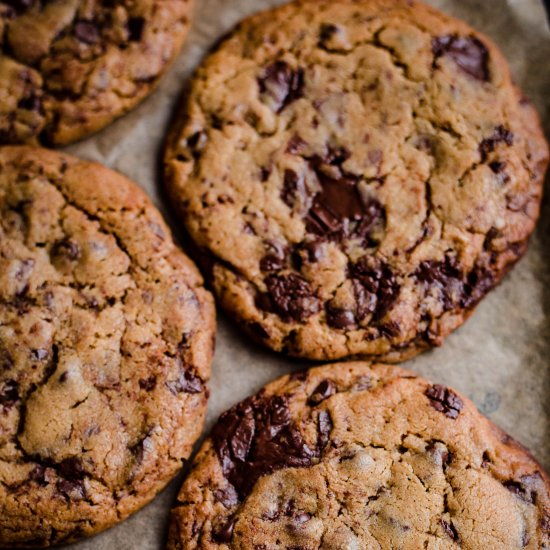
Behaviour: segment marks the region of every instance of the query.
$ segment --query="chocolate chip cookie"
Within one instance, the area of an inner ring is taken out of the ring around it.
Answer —
[[[550,547],[550,478],[525,449],[481,415],[470,401],[449,388],[422,380],[409,371],[386,365],[355,362],[329,365],[277,380],[222,415],[197,456],[192,471],[183,486],[171,518],[168,549],[346,549],[476,549],[538,549]]]
[[[187,32],[190,0],[101,0],[97,1],[75,0],[1,0],[0,6],[0,143],[40,142],[50,144],[66,144],[100,129],[135,106],[150,93],[169,63],[179,51]]]
[[[243,22],[202,65],[194,79],[180,117],[169,138],[165,162],[167,187],[205,264],[221,304],[259,341],[274,349],[316,360],[357,355],[399,360],[438,344],[465,320],[476,305],[523,253],[539,212],[541,186],[549,155],[534,108],[513,84],[506,61],[491,41],[465,24],[413,0],[303,0],[255,16]]]
[[[148,502],[178,472],[201,431],[206,407],[215,322],[212,300],[192,262],[175,247],[168,228],[145,194],[126,178],[99,165],[42,149],[27,147],[0,147],[0,547],[46,546],[89,536],[120,521]]]

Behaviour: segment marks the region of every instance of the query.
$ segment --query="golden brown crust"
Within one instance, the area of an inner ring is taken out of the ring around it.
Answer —
[[[507,63],[493,42],[467,25],[416,1],[344,0],[333,2],[302,0],[253,16],[240,24],[197,71],[184,105],[169,135],[165,159],[165,181],[169,193],[201,255],[220,303],[255,339],[276,350],[318,360],[360,356],[399,361],[441,341],[470,315],[476,305],[524,253],[538,215],[548,151],[536,112],[513,83]]]
[[[151,500],[181,468],[202,428],[206,409],[215,327],[214,303],[194,265],[173,243],[169,229],[144,192],[126,178],[102,166],[46,150],[24,146],[0,148],[0,547],[47,546],[88,536],[119,522]]]
[[[191,0],[158,0],[118,1],[113,4],[91,3],[78,0],[21,0],[0,5],[0,143],[45,143],[55,145],[67,144],[99,130],[140,103],[157,85],[161,76],[178,53],[188,32]]]
[[[425,381],[409,371],[389,365],[349,362],[318,367],[302,374],[285,376],[267,385],[261,392],[225,413],[200,450],[173,509],[168,549],[268,549],[273,550],[291,547],[313,549],[346,548],[400,548],[477,549],[481,548],[540,549],[550,544],[550,478],[526,450],[479,413],[469,399],[448,388]],[[270,444],[271,453],[266,457],[261,450]]]

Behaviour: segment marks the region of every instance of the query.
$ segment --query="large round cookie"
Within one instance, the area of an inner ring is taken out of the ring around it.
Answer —
[[[197,456],[172,512],[168,549],[172,550],[243,549],[266,550],[300,549],[305,550],[424,549],[538,549],[550,547],[550,479],[525,449],[482,416],[468,399],[441,385],[434,385],[403,369],[380,364],[340,363],[314,369],[306,373],[282,377],[222,415]]]
[[[166,184],[189,232],[211,272],[212,284],[224,308],[234,315],[256,339],[277,350],[315,359],[337,358],[359,354],[399,361],[428,346],[441,344],[522,254],[537,217],[548,152],[535,111],[513,84],[505,61],[491,41],[464,24],[413,0],[310,0],[290,4],[244,21],[198,69],[180,117],[170,135],[166,156]]]
[[[187,32],[190,0],[25,0],[1,0],[0,5],[0,143],[41,142],[51,144],[66,144],[100,129],[135,106],[150,93],[169,63],[179,51]]]
[[[41,546],[70,541],[95,533],[122,520],[149,501],[177,473],[200,433],[206,408],[215,322],[211,296],[203,289],[201,278],[190,260],[175,247],[168,228],[143,192],[129,180],[97,164],[36,148],[0,147],[0,547]]]

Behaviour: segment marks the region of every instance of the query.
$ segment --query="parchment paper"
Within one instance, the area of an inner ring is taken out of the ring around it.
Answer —
[[[480,410],[530,449],[545,468],[550,469],[550,263],[550,200],[546,200],[538,229],[526,258],[514,269],[501,286],[486,298],[469,321],[448,339],[442,348],[426,353],[404,365],[428,378],[455,387],[473,400]],[[135,111],[94,136],[66,149],[71,153],[101,162],[125,174],[143,186],[167,218],[178,237],[177,224],[162,193],[158,168],[163,139],[175,105],[193,70],[215,41],[247,14],[282,3],[282,0],[196,0],[194,23],[186,46],[156,92]],[[465,20],[490,36],[500,45],[510,61],[515,78],[535,103],[543,119],[547,137],[550,130],[550,34],[542,2],[538,0],[427,0],[431,4]],[[248,395],[273,378],[305,365],[251,345],[220,312],[207,429],[221,412]],[[70,549],[91,550],[160,549],[164,547],[168,512],[181,481],[181,475],[147,507],[122,524],[89,540],[73,545]]]

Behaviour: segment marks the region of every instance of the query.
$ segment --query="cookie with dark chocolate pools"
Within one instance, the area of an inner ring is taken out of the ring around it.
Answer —
[[[275,350],[310,359],[323,360],[359,356],[397,362],[444,341],[523,255],[539,214],[542,185],[548,162],[548,149],[536,113],[514,84],[506,61],[492,41],[469,26],[415,0],[300,0],[248,18],[222,40],[197,72],[168,139],[165,157],[165,185],[184,227],[199,250],[208,251],[208,275],[221,305],[255,340]]]
[[[213,301],[193,263],[176,247],[161,216],[137,185],[103,166],[47,150],[25,146],[0,147],[0,548],[56,545],[89,536],[118,523],[150,501],[178,472],[200,434],[206,410],[215,324]]]
[[[525,448],[503,433],[477,410],[471,401],[449,388],[422,379],[399,367],[363,362],[347,362],[312,369],[304,376],[286,375],[222,414],[195,458],[171,514],[167,550],[238,549],[284,549],[459,548],[525,548],[536,550],[550,546],[550,479]]]
[[[152,0],[88,2],[81,0],[58,0],[50,2],[41,0],[9,0],[10,8],[0,10],[0,114],[0,144],[26,143],[52,145],[63,145],[82,138],[100,129],[138,105],[155,87],[171,62],[179,52],[188,31],[191,0]]]

